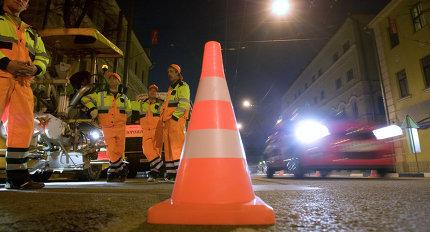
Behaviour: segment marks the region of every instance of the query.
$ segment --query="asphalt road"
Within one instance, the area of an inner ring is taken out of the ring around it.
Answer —
[[[173,185],[168,183],[148,183],[143,179],[130,180],[125,183],[85,182],[50,182],[45,189],[34,191],[8,191],[0,183],[0,231],[138,231],[302,231],[430,231],[430,179],[367,179],[361,178],[339,179],[324,179],[310,178],[302,180],[287,178],[268,179],[256,176],[253,180],[255,193],[275,209],[277,223],[273,226],[199,226],[151,225],[146,223],[146,214],[149,207],[169,197]]]

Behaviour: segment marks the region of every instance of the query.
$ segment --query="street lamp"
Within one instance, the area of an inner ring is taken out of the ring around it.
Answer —
[[[244,100],[242,103],[243,107],[248,108],[252,107],[253,106],[250,101],[251,100]]]
[[[272,13],[278,16],[283,16],[289,13],[291,9],[291,4],[289,0],[273,0],[272,3],[271,7]]]

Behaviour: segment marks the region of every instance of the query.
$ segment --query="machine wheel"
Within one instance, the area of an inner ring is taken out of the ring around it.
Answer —
[[[127,166],[129,171],[128,178],[135,178],[139,169],[140,163],[140,154],[128,154],[127,156],[127,160],[129,163]]]
[[[273,176],[275,173],[275,169],[271,168],[272,167],[267,167],[267,175],[266,173],[268,179],[269,178],[273,178]]]
[[[102,165],[98,164],[94,165],[91,165],[86,169],[79,171],[76,174],[76,178],[80,181],[93,181],[98,179],[102,170]]]
[[[287,169],[290,173],[294,174],[294,177],[297,178],[303,178],[305,173],[305,171],[302,167],[300,163],[300,159],[296,158],[291,160],[287,163]]]
[[[327,178],[327,177],[330,172],[326,170],[322,170],[320,171],[321,177],[322,178]]]
[[[378,175],[382,178],[386,176],[384,175],[386,175],[388,171],[385,169],[377,169],[377,171]]]
[[[305,173],[303,169],[299,167],[297,167],[294,171],[293,173],[295,178],[299,178],[299,179],[303,178]]]
[[[51,176],[52,176],[53,172],[51,171],[43,171],[41,172],[35,172],[35,173],[30,175],[31,180],[35,181],[36,182],[44,182],[48,181]]]

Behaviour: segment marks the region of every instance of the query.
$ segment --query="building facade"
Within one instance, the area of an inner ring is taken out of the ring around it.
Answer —
[[[95,28],[100,31],[103,35],[120,48],[124,53],[124,55],[129,57],[128,80],[127,84],[128,90],[127,95],[132,98],[139,94],[146,93],[147,89],[149,72],[152,66],[150,59],[148,54],[134,33],[131,33],[130,43],[131,47],[129,54],[125,54],[126,50],[127,36],[127,21],[115,0],[31,0],[29,9],[22,14],[23,20],[39,30],[50,28],[69,27],[88,27]],[[98,70],[101,70],[102,64],[108,64],[111,71],[115,69],[120,74],[124,74],[124,59],[119,59],[116,69],[113,59],[107,59],[97,63],[99,64]],[[79,60],[80,64],[72,66],[80,70],[89,70],[90,62],[87,60]],[[56,62],[62,62],[71,63],[76,62],[76,60],[64,58],[63,60],[54,60],[54,66]],[[81,22],[77,23],[81,15],[83,16]],[[85,4],[88,4],[85,9]]]
[[[335,114],[346,119],[380,123],[385,123],[385,112],[380,87],[380,78],[377,67],[377,61],[372,33],[364,28],[373,17],[368,15],[357,15],[353,16],[349,16],[338,30],[320,51],[306,67],[286,93],[283,98],[283,118],[292,118],[300,112],[312,111],[312,113],[324,115]]]
[[[400,126],[405,119],[406,115],[410,115],[419,125],[418,133],[420,139],[421,151],[417,156],[419,171],[417,167],[415,157],[409,150],[407,142],[404,136],[396,141],[395,149],[398,172],[430,172],[430,166],[430,54],[430,0],[392,0],[372,21],[369,25],[374,31],[376,41],[380,67],[389,119],[391,124],[396,124]]]

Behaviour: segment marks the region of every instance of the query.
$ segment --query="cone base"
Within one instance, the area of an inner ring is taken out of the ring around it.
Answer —
[[[189,203],[183,204],[173,204],[170,198],[152,207],[148,211],[147,222],[150,224],[170,224],[193,225],[273,225],[275,222],[275,217],[273,209],[256,196],[253,201],[245,203],[229,204],[193,204]]]

